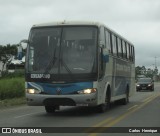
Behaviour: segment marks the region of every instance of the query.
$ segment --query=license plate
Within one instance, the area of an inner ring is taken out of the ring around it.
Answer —
[[[76,104],[76,106],[88,106],[88,104]]]
[[[142,87],[142,89],[146,89],[146,87]]]

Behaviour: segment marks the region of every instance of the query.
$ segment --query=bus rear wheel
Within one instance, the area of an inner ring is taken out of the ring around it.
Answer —
[[[122,105],[127,105],[129,102],[129,90],[127,89],[126,93],[126,97],[121,100]]]

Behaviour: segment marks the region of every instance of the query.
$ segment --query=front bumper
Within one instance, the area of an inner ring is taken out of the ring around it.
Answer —
[[[43,105],[48,106],[46,105],[50,106],[54,105],[65,106],[96,106],[97,104],[97,93],[86,94],[82,94],[66,95],[55,95],[39,94],[30,94],[26,93],[26,96],[27,104],[31,106],[45,106]]]
[[[136,86],[136,89],[139,90],[152,90],[153,88],[153,86],[147,86],[149,85],[143,86],[139,85],[141,86]]]

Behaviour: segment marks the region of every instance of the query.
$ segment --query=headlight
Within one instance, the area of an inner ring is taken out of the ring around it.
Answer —
[[[151,84],[148,84],[148,86],[151,86]]]
[[[94,88],[90,88],[92,89],[86,89],[79,91],[77,91],[79,95],[80,94],[88,94],[95,93],[97,90]]]
[[[32,89],[26,89],[26,93],[33,94],[38,94],[42,92],[40,90]]]
[[[138,83],[137,86],[140,86]]]

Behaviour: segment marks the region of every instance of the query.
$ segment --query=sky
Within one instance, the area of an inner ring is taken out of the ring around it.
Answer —
[[[13,44],[17,44],[23,39],[27,39],[29,34],[30,29],[33,24],[67,20],[80,20],[101,22],[124,37],[132,43],[133,43],[135,47],[136,61],[136,66],[144,66],[147,68],[155,68],[155,62],[158,67],[160,73],[160,0],[0,0],[0,45]]]

